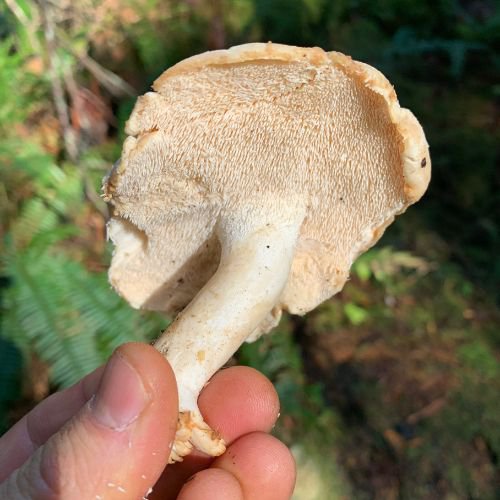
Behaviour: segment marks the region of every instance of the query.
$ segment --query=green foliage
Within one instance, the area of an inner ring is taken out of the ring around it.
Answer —
[[[344,312],[347,317],[352,325],[356,326],[360,325],[366,321],[369,316],[369,312],[365,309],[359,306],[352,302],[347,302],[344,306]]]
[[[100,179],[119,155],[124,136],[123,127],[136,99],[108,94],[74,55],[88,53],[107,69],[116,72],[142,93],[168,65],[214,46],[267,40],[343,51],[382,70],[395,85],[401,104],[411,109],[422,122],[431,147],[433,178],[426,197],[392,226],[379,245],[361,257],[353,266],[351,280],[340,294],[301,320],[285,318],[277,332],[241,349],[238,361],[258,368],[274,381],[282,402],[282,415],[275,432],[292,446],[300,464],[298,492],[305,498],[449,498],[494,499],[500,471],[499,312],[493,301],[500,301],[498,145],[500,141],[496,101],[500,94],[500,10],[494,0],[421,2],[410,0],[223,0],[188,2],[149,0],[123,0],[105,12],[95,1],[86,13],[76,3],[63,15],[65,46],[57,49],[62,80],[72,73],[78,89],[93,92],[115,118],[109,119],[110,132],[102,145],[81,151],[77,164],[66,162],[51,98],[47,56],[33,1],[16,0],[28,20],[21,23],[2,5],[0,16],[0,263],[1,274],[0,427],[7,428],[9,411],[20,396],[22,371],[33,352],[48,365],[53,386],[67,386],[105,360],[116,345],[129,340],[147,341],[165,326],[163,318],[134,311],[111,290],[105,275],[110,253],[104,242],[105,205],[98,197]],[[76,126],[94,114],[92,105],[79,117],[67,87],[66,96]]]
[[[30,113],[39,106],[40,102],[47,98],[48,82],[45,76],[35,76],[25,70],[25,65],[34,55],[24,32],[21,28],[14,36],[0,37],[0,103],[0,133],[4,136],[11,133],[12,125],[26,120]]]
[[[42,231],[43,238],[34,239],[28,249],[21,252],[9,252],[4,264],[8,270],[8,277],[12,284],[5,296],[6,313],[3,325],[4,336],[26,348],[30,346],[51,368],[51,378],[56,385],[68,386],[104,362],[115,347],[127,341],[147,341],[146,332],[160,331],[161,324],[144,320],[111,291],[105,276],[101,274],[93,275],[87,271],[78,263],[57,252],[49,253],[49,246],[63,234],[52,234]]]
[[[442,39],[438,38],[424,39],[419,39],[411,29],[400,29],[396,33],[386,53],[386,57],[397,59],[397,58],[420,57],[425,54],[442,53],[447,56],[449,63],[450,73],[452,77],[457,79],[463,76],[466,60],[472,51],[483,51],[487,49],[485,45],[478,43],[470,42],[460,39]]]
[[[12,404],[18,400],[21,386],[22,374],[22,356],[20,351],[10,342],[0,336],[0,381],[1,385],[0,398],[0,434],[7,430],[10,423],[6,416]]]
[[[475,295],[474,288],[457,266],[436,259],[431,264],[408,253],[382,247],[371,250],[353,266],[353,279],[343,290],[341,300],[329,300],[308,316],[301,343],[311,364],[307,369],[308,376],[322,386],[322,395],[336,413],[339,436],[335,444],[340,459],[357,485],[359,498],[370,498],[379,483],[400,485],[397,489],[401,498],[429,498],[453,495],[458,498],[493,498],[498,470],[495,459],[498,455],[500,400],[500,365],[495,340],[488,332],[497,330],[498,313]],[[354,329],[346,307],[354,303],[366,314]],[[492,317],[479,321],[476,317],[479,311]],[[378,476],[371,478],[374,461],[379,469]],[[364,452],[356,453],[357,446]]]
[[[24,143],[22,149],[17,150],[15,142],[6,143],[16,151],[15,161],[2,172],[7,185],[12,171],[23,172],[25,182],[29,182],[33,191],[30,198],[23,203],[6,239],[2,264],[4,276],[10,285],[4,294],[4,314],[2,320],[2,335],[25,350],[32,350],[51,367],[51,379],[56,385],[66,386],[73,383],[105,361],[116,346],[128,341],[146,341],[149,335],[159,332],[166,324],[158,318],[146,317],[134,311],[110,289],[105,273],[90,273],[82,263],[72,256],[70,240],[79,235],[80,230],[73,222],[83,208],[83,176],[77,168],[69,166],[63,169],[54,164],[51,158],[32,145]]]
[[[464,364],[467,369],[470,370],[486,383],[493,381],[500,376],[500,364],[490,347],[483,341],[477,339],[462,346],[458,351],[459,358]]]
[[[409,466],[421,470],[424,462],[438,474],[442,482],[447,485],[446,489],[461,498],[496,499],[497,472],[495,462],[500,453],[500,432],[498,424],[498,416],[500,412],[500,402],[498,396],[500,392],[500,364],[490,346],[478,339],[471,340],[460,348],[459,353],[461,364],[456,373],[459,383],[457,388],[451,392],[448,403],[442,412],[422,424],[421,434],[427,436],[422,446],[413,449],[408,455]],[[418,487],[415,480],[408,483],[408,498],[410,498],[411,487]]]

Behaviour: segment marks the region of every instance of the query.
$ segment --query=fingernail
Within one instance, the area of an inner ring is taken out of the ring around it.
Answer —
[[[148,403],[149,399],[141,379],[136,371],[119,353],[115,353],[106,366],[98,391],[91,405],[92,412],[97,421],[107,427],[117,430],[123,430],[138,418]]]

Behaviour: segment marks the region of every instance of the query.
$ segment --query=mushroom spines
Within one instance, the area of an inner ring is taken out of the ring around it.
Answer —
[[[412,114],[399,106],[393,87],[381,73],[340,53],[326,53],[322,49],[291,47],[275,44],[248,44],[223,51],[217,51],[195,56],[166,71],[154,84],[155,91],[140,97],[126,126],[130,136],[125,143],[120,170],[109,182],[117,211],[148,235],[150,258],[158,260],[165,242],[193,238],[192,244],[176,243],[180,258],[169,268],[172,275],[179,275],[178,266],[190,266],[192,253],[205,262],[205,268],[216,270],[217,261],[207,267],[208,259],[220,259],[220,254],[204,255],[203,246],[208,238],[218,238],[212,230],[222,223],[243,223],[242,216],[257,217],[262,210],[271,218],[299,206],[306,206],[306,216],[301,226],[295,259],[308,265],[294,265],[284,295],[298,300],[299,295],[292,291],[307,288],[307,307],[286,298],[283,305],[293,311],[309,310],[342,287],[354,258],[375,243],[395,216],[420,197],[426,189],[430,171],[428,148],[422,129]],[[153,280],[159,290],[151,290],[152,297],[164,298],[173,282],[162,269]],[[306,246],[313,248],[310,254],[301,253]],[[157,299],[143,302],[156,307]],[[199,229],[185,231],[194,224]]]
[[[108,231],[116,247],[109,273],[114,288],[134,306],[180,313],[154,345],[173,366],[179,389],[180,418],[170,460],[178,461],[194,447],[216,456],[224,451],[224,441],[204,422],[197,406],[198,395],[210,377],[225,363],[245,340],[253,340],[277,325],[282,310],[302,315],[343,288],[354,260],[377,241],[394,218],[422,196],[430,179],[430,159],[424,133],[413,114],[399,105],[394,89],[380,72],[341,53],[327,53],[318,48],[302,48],[271,44],[250,44],[196,56],[174,66],[156,80],[153,91],[138,99],[128,123],[121,160],[105,181],[105,195],[114,206],[114,216]]]
[[[381,72],[369,65],[353,60],[349,57],[337,52],[329,52],[328,54],[333,63],[337,65],[347,73],[363,83],[366,87],[383,97],[386,103],[388,112],[400,136],[401,152],[401,167],[405,182],[404,192],[409,205],[419,200],[426,190],[430,181],[431,165],[428,144],[422,127],[411,111],[400,106],[394,88]]]

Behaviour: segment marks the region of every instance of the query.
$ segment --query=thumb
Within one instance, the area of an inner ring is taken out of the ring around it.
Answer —
[[[84,500],[141,498],[156,481],[166,465],[176,427],[178,407],[175,379],[170,367],[161,355],[151,346],[139,344],[128,344],[119,348],[108,362],[96,394],[82,410],[35,452],[25,464],[13,473],[0,489],[0,498],[78,498]]]

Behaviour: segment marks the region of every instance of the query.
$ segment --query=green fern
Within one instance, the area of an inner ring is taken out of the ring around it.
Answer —
[[[115,347],[127,341],[147,341],[146,333],[158,333],[165,325],[165,321],[159,318],[149,318],[145,321],[142,315],[123,302],[110,288],[105,275],[89,273],[79,262],[73,261],[62,252],[49,247],[57,237],[45,232],[43,245],[38,241],[22,252],[9,251],[4,260],[11,285],[5,294],[5,314],[3,328],[3,335],[25,349],[33,349],[51,368],[51,379],[58,385],[70,385],[105,361]],[[40,250],[45,245],[45,251]]]
[[[36,56],[26,37],[23,29],[19,24],[19,29],[13,33],[0,40],[0,103],[0,130],[6,135],[13,134],[12,125],[24,121],[35,108],[39,109],[42,102],[48,102],[49,82],[47,75],[37,76],[26,71],[25,66],[30,57]]]
[[[128,341],[148,341],[148,335],[157,335],[166,325],[166,321],[158,316],[146,315],[133,310],[111,290],[105,273],[92,273],[78,260],[67,251],[72,248],[70,238],[81,233],[74,221],[84,208],[83,174],[75,166],[65,165],[63,169],[33,144],[23,144],[12,140],[0,147],[0,159],[3,155],[7,160],[1,178],[9,191],[10,175],[22,173],[32,192],[31,197],[18,208],[4,240],[4,249],[0,264],[8,286],[4,293],[2,327],[2,336],[13,342],[26,354],[32,350],[49,365],[52,383],[63,386],[70,385],[105,361],[117,346]]]

